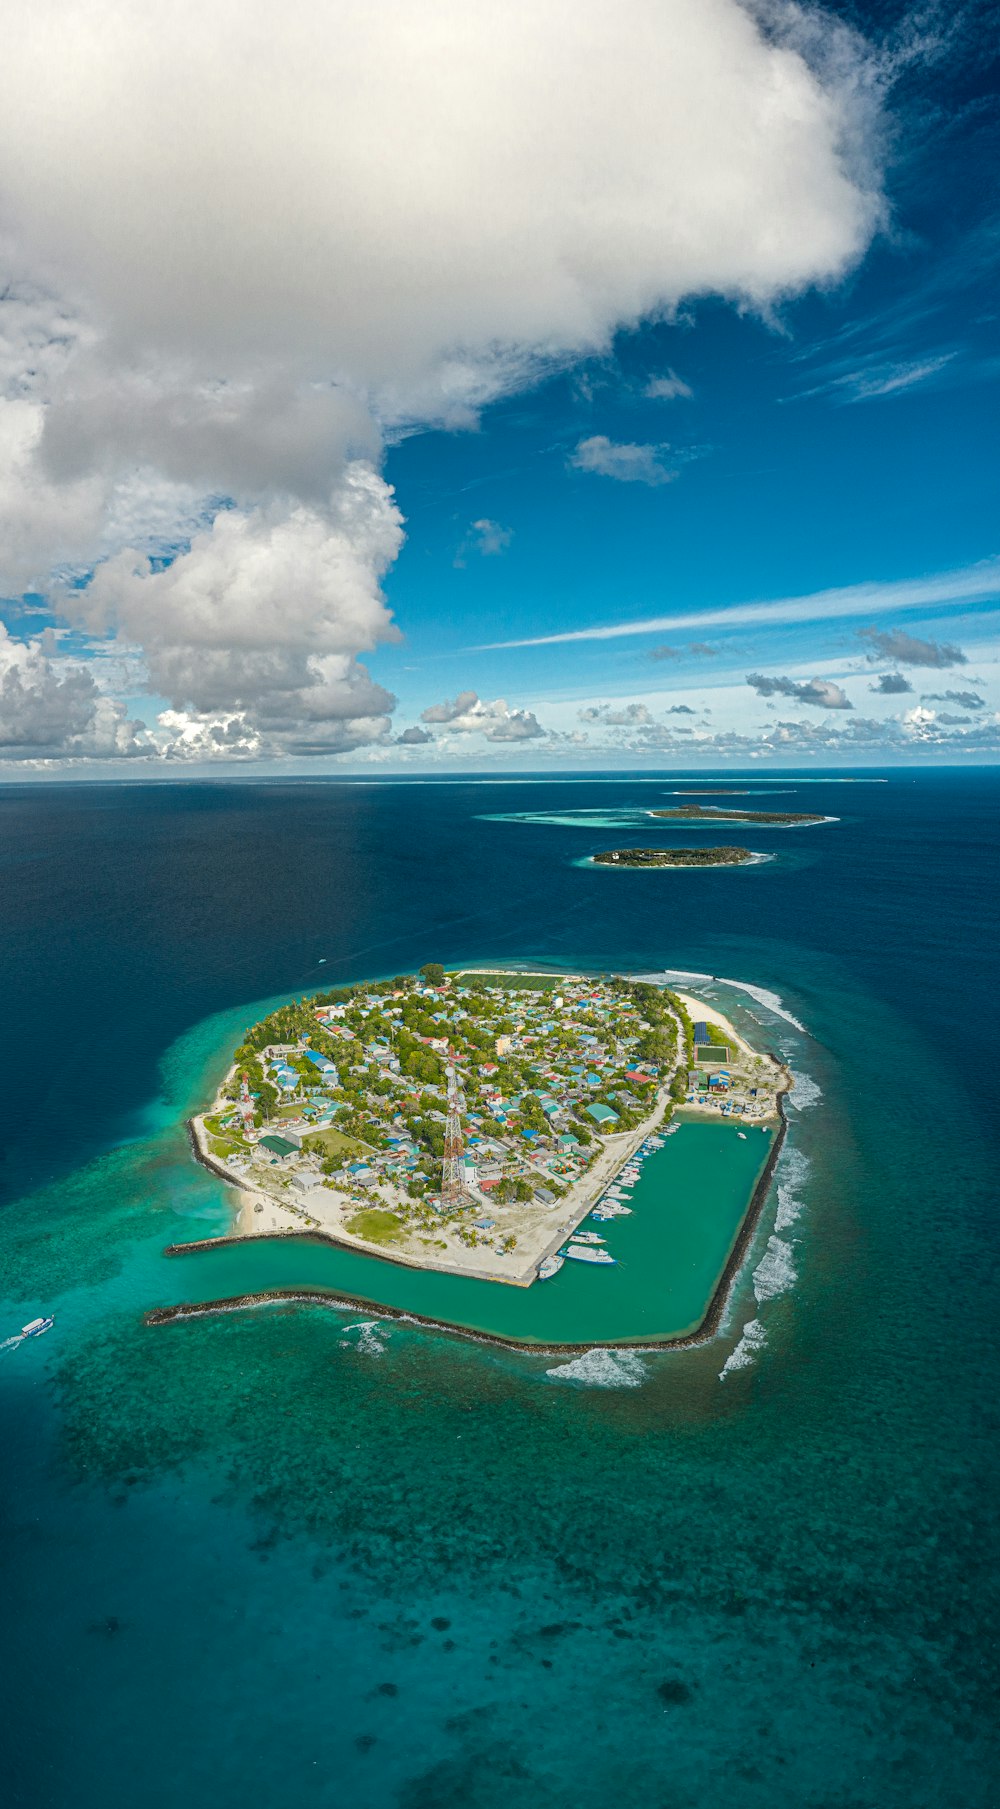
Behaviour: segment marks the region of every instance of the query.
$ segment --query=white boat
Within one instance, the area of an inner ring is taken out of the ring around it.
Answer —
[[[22,1327],[21,1332],[21,1337],[34,1337],[48,1331],[54,1325],[54,1317],[38,1317]]]
[[[568,1244],[562,1254],[568,1258],[589,1263],[610,1265],[615,1263],[616,1259],[604,1248],[595,1248],[589,1245],[580,1245]]]
[[[541,1280],[549,1279],[557,1273],[563,1265],[564,1259],[562,1255],[557,1254],[548,1256],[542,1260],[538,1267],[536,1279]]]
[[[746,1140],[746,1133],[740,1130],[737,1134],[741,1140]]]
[[[596,1233],[579,1231],[572,1234],[572,1240],[576,1243],[592,1245],[602,1245],[605,1240]]]

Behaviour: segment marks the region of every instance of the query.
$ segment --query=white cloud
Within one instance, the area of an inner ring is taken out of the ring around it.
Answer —
[[[663,400],[672,400],[682,398],[691,398],[693,394],[691,387],[671,369],[665,375],[651,378],[645,387],[644,394],[648,399]]]
[[[682,612],[490,644],[474,650],[479,651],[605,639],[690,629],[775,625],[817,621],[988,600],[1000,596],[1000,558],[992,557],[973,565],[929,577],[885,582],[870,582],[798,596]]]
[[[607,436],[597,435],[580,441],[568,461],[572,468],[626,482],[638,482],[651,486],[658,486],[672,481],[676,473],[666,468],[660,461],[659,454],[669,448],[646,444],[612,442]]]
[[[488,701],[480,699],[475,691],[463,691],[453,700],[425,708],[420,719],[425,723],[440,725],[446,732],[457,734],[482,733],[490,742],[510,742],[541,738],[546,733],[531,710],[522,709],[510,710],[503,699]]]
[[[105,561],[88,594],[73,582],[58,593],[66,620],[108,620],[144,652],[150,676],[188,726],[169,728],[185,748],[231,735],[286,749],[384,733],[389,701],[356,661],[390,631],[378,584],[400,543],[400,521],[375,475],[386,425],[468,422],[482,403],[550,365],[606,350],[617,330],[708,293],[764,310],[808,285],[833,281],[858,261],[883,215],[874,138],[875,65],[858,38],[829,19],[811,24],[792,3],[771,8],[766,32],[733,0],[579,0],[569,30],[562,0],[487,7],[486,0],[416,0],[387,14],[364,0],[180,0],[165,9],[10,0],[0,69],[0,209],[10,281],[0,289],[0,390],[13,410],[0,420],[0,586],[12,591]],[[616,446],[597,435],[581,460],[620,478],[666,481],[654,448]],[[499,552],[506,530],[484,517],[475,527],[481,553]],[[491,738],[531,737],[528,713],[508,712]],[[150,554],[181,554],[168,572]]]
[[[371,681],[355,653],[399,637],[379,589],[379,577],[395,555],[401,540],[401,521],[390,490],[368,465],[355,464],[325,512],[299,507],[221,512],[168,567],[153,569],[148,558],[130,549],[103,563],[76,607],[91,628],[116,631],[144,648],[151,686],[181,711],[191,706],[196,712],[243,711],[285,745],[350,746],[355,734],[351,721],[380,722],[384,733],[394,698]]]
[[[123,706],[100,692],[92,674],[76,661],[51,658],[41,637],[26,641],[15,640],[0,624],[0,761],[44,761],[69,758],[78,759],[126,758],[153,752],[142,725],[128,720]]]
[[[487,557],[495,557],[507,550],[513,538],[513,530],[489,518],[480,518],[472,523],[457,550],[453,562],[457,568],[463,568],[471,554]]]

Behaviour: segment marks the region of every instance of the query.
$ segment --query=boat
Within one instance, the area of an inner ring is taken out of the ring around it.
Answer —
[[[737,1134],[741,1140],[746,1140],[746,1133],[740,1130]]]
[[[38,1317],[21,1327],[21,1337],[34,1337],[48,1331],[54,1324],[54,1317]]]
[[[600,1245],[604,1243],[604,1239],[597,1234],[592,1232],[578,1232],[572,1233],[572,1241],[583,1244],[594,1245]]]
[[[616,1259],[604,1248],[595,1248],[589,1245],[580,1245],[568,1244],[561,1254],[568,1258],[584,1262],[609,1265],[615,1263]]]
[[[560,1253],[545,1257],[540,1263],[537,1272],[536,1279],[541,1280],[549,1279],[557,1273],[563,1265],[564,1259]]]

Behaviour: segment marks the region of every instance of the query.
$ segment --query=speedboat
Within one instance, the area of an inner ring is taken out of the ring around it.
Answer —
[[[560,1254],[546,1256],[540,1263],[537,1272],[536,1279],[541,1280],[549,1279],[557,1273],[563,1265],[564,1257]]]
[[[21,1337],[34,1337],[48,1331],[54,1324],[54,1317],[39,1317],[22,1326]]]
[[[609,1265],[615,1263],[616,1259],[604,1248],[595,1248],[589,1245],[568,1244],[561,1254],[568,1258],[583,1262]]]
[[[575,1243],[591,1245],[602,1245],[605,1240],[596,1233],[588,1232],[576,1232],[572,1234],[572,1239]]]
[[[740,1130],[737,1134],[741,1140],[746,1140],[746,1133]]]

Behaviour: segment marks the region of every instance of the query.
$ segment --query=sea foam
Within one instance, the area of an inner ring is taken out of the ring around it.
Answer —
[[[797,1278],[797,1273],[793,1262],[791,1245],[772,1233],[768,1241],[764,1254],[753,1274],[753,1289],[758,1304],[781,1295],[793,1286]]]
[[[804,1208],[804,1201],[798,1197],[798,1191],[804,1184],[810,1171],[811,1165],[808,1158],[800,1151],[786,1147],[779,1164],[777,1190],[778,1205],[775,1222],[775,1232],[783,1232],[795,1223]]]
[[[389,1334],[384,1324],[377,1320],[369,1320],[355,1323],[344,1328],[345,1334],[353,1332],[358,1334],[356,1343],[352,1344],[346,1335],[341,1341],[342,1348],[354,1348],[368,1356],[380,1357],[385,1351]]]
[[[798,1111],[806,1110],[818,1103],[823,1097],[822,1090],[812,1077],[799,1071],[791,1069],[794,1085],[787,1098],[787,1103]]]
[[[754,1318],[744,1325],[741,1338],[728,1357],[720,1373],[720,1380],[724,1379],[731,1372],[752,1366],[756,1353],[766,1344],[766,1332],[761,1320]]]
[[[602,1388],[630,1388],[642,1385],[646,1378],[646,1369],[641,1359],[633,1353],[595,1348],[567,1363],[549,1369],[545,1372],[551,1379]]]

